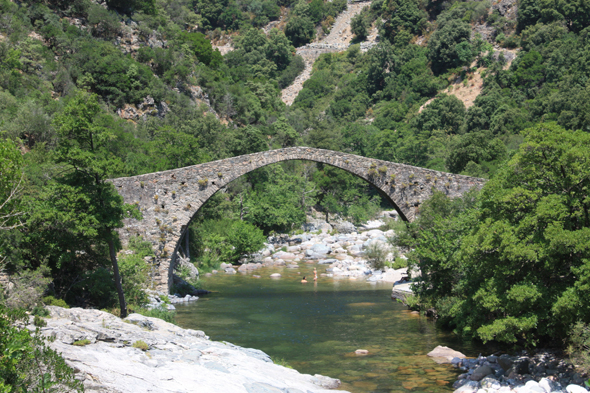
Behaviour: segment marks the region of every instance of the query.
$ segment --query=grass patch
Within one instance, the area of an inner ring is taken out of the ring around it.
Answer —
[[[143,351],[147,351],[149,348],[148,344],[146,343],[142,340],[137,340],[139,341],[134,342],[132,346],[133,348],[137,348]]]
[[[144,316],[149,317],[158,318],[170,323],[176,324],[175,317],[175,311],[169,311],[161,307],[157,308],[150,309],[142,308],[136,308],[135,312]]]
[[[295,369],[283,358],[275,357],[271,357],[271,361],[272,360],[274,364],[282,366],[291,369]]]
[[[82,339],[84,340],[78,340],[74,342],[73,343],[74,346],[85,346],[90,344],[91,342],[91,341],[87,339]]]

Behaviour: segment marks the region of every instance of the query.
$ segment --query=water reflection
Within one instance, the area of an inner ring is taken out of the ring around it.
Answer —
[[[242,275],[215,275],[204,280],[206,288],[216,292],[189,305],[178,306],[177,321],[183,327],[204,330],[213,340],[228,341],[241,346],[261,349],[274,358],[282,358],[302,373],[321,374],[339,378],[343,381],[342,389],[354,392],[449,392],[458,372],[450,366],[438,365],[424,355],[439,345],[448,345],[469,355],[475,355],[475,349],[436,329],[433,323],[421,316],[411,312],[390,299],[391,284],[368,284],[361,280],[338,279],[319,277],[318,282],[300,283],[302,275],[313,277],[313,265],[301,265],[299,270],[280,268],[264,268],[254,272],[259,278],[252,278],[252,274]],[[276,272],[282,273],[281,279],[270,279],[269,275]],[[367,355],[354,354],[357,349],[369,350]],[[318,272],[323,272],[324,267],[318,265]]]

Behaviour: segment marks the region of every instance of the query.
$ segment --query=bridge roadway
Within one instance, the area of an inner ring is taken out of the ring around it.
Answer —
[[[404,220],[413,221],[419,211],[420,204],[431,196],[435,189],[443,192],[450,197],[457,197],[474,187],[481,188],[486,180],[380,160],[334,151],[304,147],[291,147],[277,150],[260,152],[167,171],[152,173],[131,177],[113,179],[112,182],[126,203],[137,204],[143,216],[142,220],[126,219],[119,232],[123,245],[127,244],[129,237],[138,234],[152,243],[156,256],[153,277],[157,290],[167,292],[171,285],[179,242],[196,212],[212,195],[232,181],[249,172],[267,165],[289,160],[307,160],[326,164],[342,169],[363,179],[378,189],[392,204]]]

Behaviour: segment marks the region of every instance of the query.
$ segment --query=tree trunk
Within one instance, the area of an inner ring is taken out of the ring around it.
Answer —
[[[109,248],[109,252],[113,268],[115,283],[119,299],[120,309],[120,317],[124,319],[127,315],[127,309],[121,281],[115,249],[114,242],[111,237],[108,241]]]

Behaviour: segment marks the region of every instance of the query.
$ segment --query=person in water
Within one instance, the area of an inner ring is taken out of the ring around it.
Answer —
[[[314,281],[317,281],[318,277],[317,276],[317,270],[314,266]]]
[[[306,277],[304,275],[303,278],[301,281],[301,283],[307,283]]]

